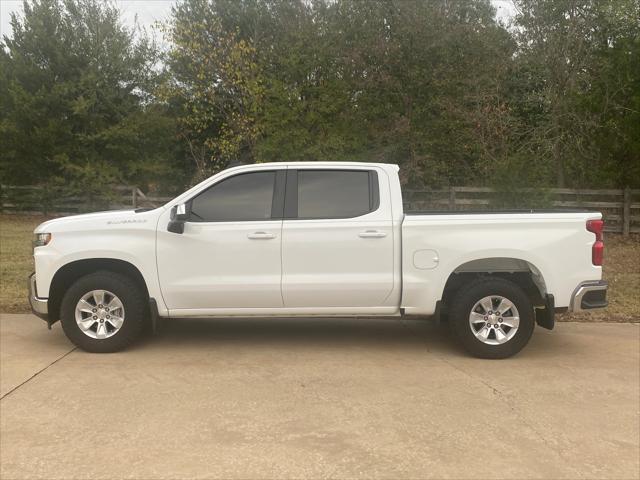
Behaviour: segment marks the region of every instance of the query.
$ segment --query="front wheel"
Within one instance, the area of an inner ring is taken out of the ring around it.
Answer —
[[[102,271],[81,277],[68,289],[63,298],[61,306],[61,324],[66,335],[76,345],[87,352],[105,353],[118,351],[130,345],[141,333],[148,311],[144,295],[136,283],[126,276],[114,272]]]
[[[533,332],[535,325],[533,306],[527,295],[518,285],[500,278],[481,278],[464,287],[454,298],[451,313],[452,331],[468,352],[477,357],[495,359],[509,357],[519,352],[528,342]]]

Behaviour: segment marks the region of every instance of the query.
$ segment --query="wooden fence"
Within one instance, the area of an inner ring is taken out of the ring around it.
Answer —
[[[529,198],[532,204],[543,204],[549,207],[560,210],[584,209],[602,212],[605,222],[605,231],[621,233],[625,235],[632,233],[640,233],[640,189],[582,189],[550,188],[542,191],[523,188],[520,192],[523,198]],[[483,187],[463,187],[454,186],[444,189],[404,190],[404,206],[406,211],[440,211],[491,210],[505,202],[494,189]],[[536,201],[534,197],[543,197],[543,201]],[[519,204],[527,204],[526,199]]]
[[[1,185],[0,190],[1,213],[14,213],[48,215],[54,216],[69,215],[93,211],[127,209],[145,207],[158,207],[174,197],[168,196],[159,196],[145,195],[137,186],[113,186],[108,194],[99,197],[93,197],[89,194],[85,195],[77,195],[66,193],[63,188],[34,186],[13,186]]]
[[[90,194],[80,196],[64,194],[63,189],[27,186],[9,186],[1,185],[0,190],[1,213],[45,214],[57,216],[91,211],[149,207],[157,207],[169,201],[172,197],[152,195],[145,195],[137,186],[118,186],[113,188],[110,194],[102,198],[92,198]],[[606,189],[596,190],[551,188],[541,192],[525,189],[521,191],[524,198],[531,198],[531,204],[540,203],[535,201],[536,197],[543,197],[544,204],[557,209],[583,209],[600,211],[604,215],[606,231],[627,234],[632,233],[640,233],[640,189]],[[412,189],[404,190],[404,204],[406,211],[440,211],[491,210],[505,202],[494,189],[482,187],[459,187],[455,186],[443,189]],[[527,205],[526,200],[518,203]]]

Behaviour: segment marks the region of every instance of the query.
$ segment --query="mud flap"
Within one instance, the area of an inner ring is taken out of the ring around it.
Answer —
[[[546,297],[545,306],[542,308],[536,308],[535,313],[536,323],[540,326],[549,330],[553,330],[555,323],[555,305],[554,298],[552,294],[547,294]]]
[[[149,298],[150,312],[150,316],[152,331],[152,335],[157,335],[159,330],[160,324],[160,319],[156,300],[153,298]]]

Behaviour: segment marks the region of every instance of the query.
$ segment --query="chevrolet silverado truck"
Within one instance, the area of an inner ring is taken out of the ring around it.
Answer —
[[[80,348],[92,352],[113,352],[130,345],[148,324],[153,328],[161,317],[368,317],[431,316],[448,320],[454,335],[472,355],[485,358],[506,358],[520,351],[528,342],[536,325],[552,330],[556,311],[574,311],[605,307],[607,283],[602,280],[603,224],[601,213],[539,211],[404,213],[397,165],[369,163],[306,162],[245,165],[221,171],[159,208],[85,214],[50,220],[35,228],[34,250],[35,272],[29,279],[29,298],[33,311],[50,325],[60,319],[65,335]]]

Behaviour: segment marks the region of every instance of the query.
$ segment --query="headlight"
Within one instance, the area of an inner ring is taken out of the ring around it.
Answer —
[[[38,233],[34,235],[33,246],[34,248],[47,245],[51,240],[52,236],[50,233]]]

